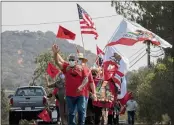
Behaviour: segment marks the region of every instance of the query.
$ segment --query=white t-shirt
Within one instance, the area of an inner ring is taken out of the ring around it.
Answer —
[[[134,100],[129,100],[128,102],[127,100],[126,106],[126,110],[129,111],[135,111],[137,109],[137,105],[138,105],[136,101]]]

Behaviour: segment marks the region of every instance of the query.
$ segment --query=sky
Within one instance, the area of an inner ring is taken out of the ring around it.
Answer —
[[[30,24],[35,24],[51,22],[60,22],[65,21],[78,20],[78,14],[76,3],[78,3],[81,7],[85,9],[92,18],[101,17],[105,17],[104,18],[93,19],[99,36],[97,40],[95,40],[93,35],[83,35],[83,39],[86,50],[90,50],[91,52],[96,53],[96,44],[102,49],[104,49],[104,47],[107,43],[118,26],[122,19],[122,16],[116,14],[115,9],[111,6],[111,2],[2,2],[2,25],[7,25]],[[73,22],[55,23],[51,24],[33,25],[11,26],[2,26],[2,31],[10,30],[17,30],[21,31],[25,30],[36,31],[44,31],[42,32],[51,31],[56,34],[58,30],[58,26],[60,25],[70,30],[76,34],[76,38],[74,42],[71,42],[82,46],[82,40],[80,32],[80,26],[78,21]],[[130,47],[122,45],[117,45],[118,51],[127,57],[131,63],[129,65],[133,64],[132,60],[137,56],[133,57],[132,56],[145,45],[140,43]],[[130,70],[137,69],[142,66],[147,66],[147,56],[144,56],[141,60],[134,65]],[[156,60],[155,58],[150,59],[152,62]],[[151,48],[154,50],[158,50],[158,48]],[[112,16],[110,17],[106,17],[107,16]]]

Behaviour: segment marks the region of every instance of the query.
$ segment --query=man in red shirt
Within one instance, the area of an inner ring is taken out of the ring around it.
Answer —
[[[95,86],[91,72],[91,71],[88,67],[86,63],[89,61],[84,57],[83,53],[78,53],[78,64],[84,66],[82,67],[87,68],[88,76],[88,83],[85,87],[84,85],[85,89],[87,89],[86,93],[86,97],[89,97],[89,92],[92,91],[92,94],[94,95],[92,95],[95,100],[96,100],[96,93]]]
[[[59,55],[59,51],[58,46],[54,44],[52,47],[52,50],[54,55],[55,61],[59,68],[61,69],[65,76],[65,83],[66,99],[68,111],[68,125],[76,125],[76,114],[78,111],[78,123],[79,125],[83,125],[85,124],[86,110],[88,99],[85,95],[86,93],[86,89],[84,89],[84,87],[88,82],[88,74],[87,69],[82,66],[77,64],[78,63],[77,56],[74,54],[70,54],[68,58],[68,62],[67,62]]]
[[[84,89],[88,89],[86,91],[86,96],[88,99],[87,111],[85,124],[88,124],[86,125],[91,124],[89,125],[94,124],[94,116],[93,109],[92,100],[95,100],[95,102],[97,98],[96,97],[96,93],[95,86],[91,72],[92,71],[88,68],[86,63],[89,61],[83,56],[83,53],[78,53],[78,64],[83,66],[87,68],[89,74],[88,77],[88,83],[85,87]],[[92,90],[92,94],[91,92]]]

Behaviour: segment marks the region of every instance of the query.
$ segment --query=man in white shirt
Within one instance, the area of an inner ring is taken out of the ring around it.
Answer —
[[[126,108],[128,116],[128,124],[130,125],[134,125],[134,118],[136,110],[138,105],[136,101],[134,100],[133,95],[130,100],[128,100],[126,104]]]

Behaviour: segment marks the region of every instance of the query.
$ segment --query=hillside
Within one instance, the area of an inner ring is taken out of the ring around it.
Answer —
[[[54,33],[49,31],[44,33],[44,32],[39,31],[35,32],[31,32],[27,30],[25,31],[6,31],[1,34],[2,38],[2,45],[1,43],[2,48],[1,52],[2,56],[2,87],[4,87],[11,90],[20,85],[27,85],[31,79],[34,70],[36,66],[34,62],[36,56],[50,48],[53,42],[55,41],[56,37]],[[72,44],[65,40],[59,39],[57,39],[56,42],[59,46],[61,50],[61,52],[68,54],[69,53],[75,53],[76,51],[74,44]],[[97,56],[89,51],[85,51],[86,55],[89,61],[89,65],[92,65],[95,60],[96,57]],[[83,53],[83,48],[79,45],[77,46],[81,53],[82,51]],[[18,64],[18,59],[19,61],[22,57],[23,63],[22,61],[22,66]],[[70,48],[74,48],[75,49],[70,49]]]

